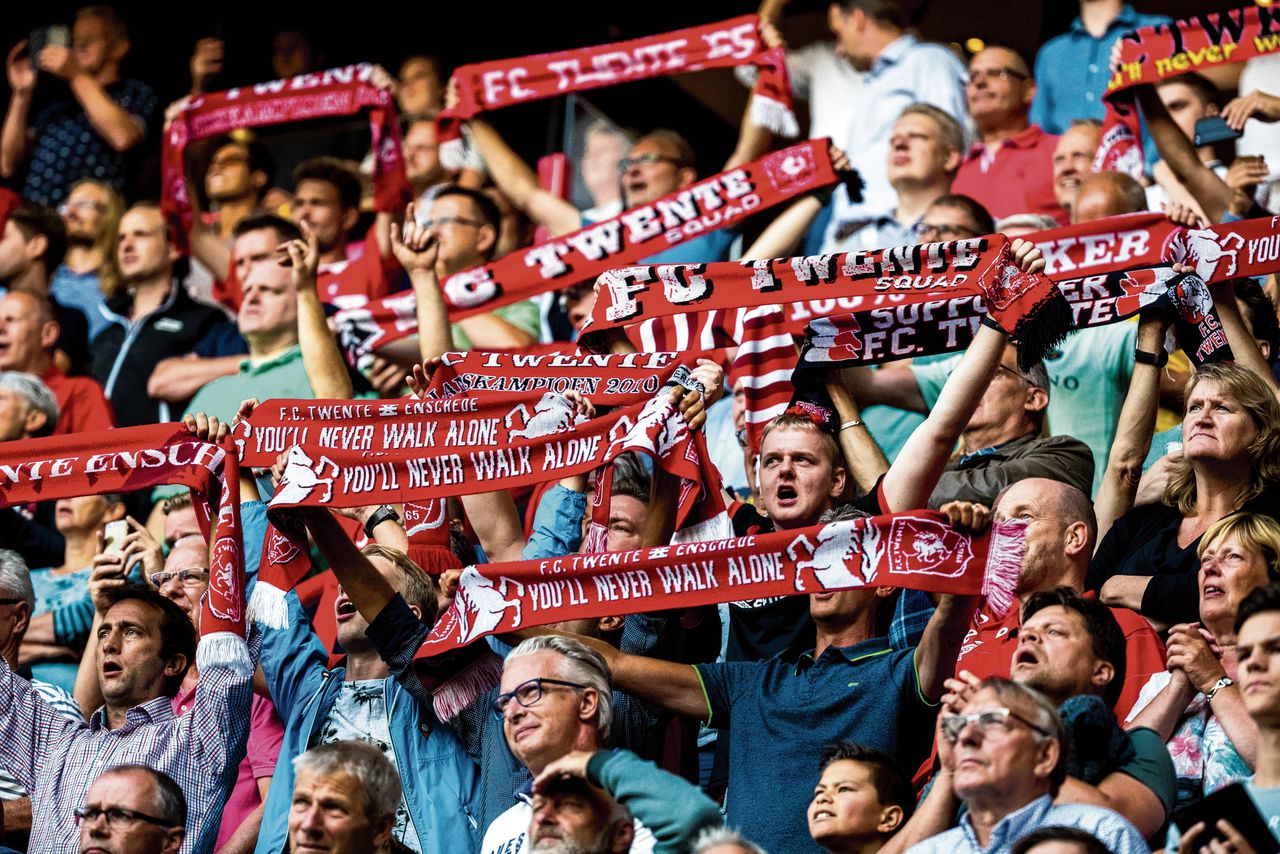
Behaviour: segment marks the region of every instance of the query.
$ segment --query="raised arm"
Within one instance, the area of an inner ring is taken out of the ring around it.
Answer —
[[[421,358],[425,361],[438,359],[446,352],[453,349],[447,310],[435,271],[439,246],[437,238],[416,220],[416,203],[410,203],[406,210],[402,235],[395,225],[389,227],[388,236],[392,250],[397,260],[409,275],[414,294],[418,326],[418,341]]]
[[[888,472],[890,465],[882,450],[861,417],[861,411],[838,374],[829,374],[825,385],[839,416],[840,426],[837,437],[846,465],[859,489],[865,493],[871,491],[880,477]]]
[[[1151,443],[1158,409],[1161,367],[1135,360],[1129,387],[1122,406],[1103,478],[1095,504],[1098,525],[1097,540],[1099,544],[1118,518],[1132,508],[1142,473],[1142,467]],[[1137,338],[1137,350],[1157,357],[1164,353],[1164,340],[1170,321],[1157,311],[1148,311],[1141,316]]]
[[[1210,222],[1219,223],[1230,206],[1233,193],[1224,181],[1200,161],[1193,143],[1176,124],[1161,101],[1154,86],[1145,85],[1134,88],[1150,133],[1162,160],[1168,165],[1174,176],[1195,199]]]
[[[83,108],[96,132],[117,152],[127,151],[143,141],[145,129],[140,120],[118,104],[106,91],[102,83],[80,66],[71,48],[63,45],[49,45],[42,49],[36,60],[40,68],[67,81],[75,98]]]
[[[239,370],[239,365],[245,357],[237,355],[204,358],[190,353],[185,355],[171,357],[158,362],[147,382],[147,396],[172,403],[181,403],[189,400],[206,384],[221,377],[235,375]]]
[[[354,544],[328,510],[321,508],[309,508],[302,511],[304,524],[319,550],[325,557],[346,594],[363,618],[371,622],[395,597],[397,591],[383,577]]]
[[[6,67],[11,93],[0,137],[0,177],[11,178],[16,174],[25,159],[28,145],[30,141],[29,115],[36,82],[36,73],[30,58],[20,57],[21,53],[27,49],[28,42],[24,40],[17,43],[8,54]]]
[[[1249,369],[1271,388],[1274,393],[1280,396],[1280,389],[1267,361],[1263,356],[1254,337],[1250,334],[1241,313],[1235,297],[1235,284],[1229,281],[1210,286],[1214,302],[1215,311],[1226,335],[1234,358],[1237,363]]]
[[[472,141],[483,160],[495,185],[510,199],[513,205],[555,236],[571,233],[581,228],[581,214],[572,204],[545,190],[538,184],[535,173],[506,143],[488,122],[472,119],[468,124]]]
[[[329,328],[318,292],[316,275],[319,261],[318,239],[305,219],[300,225],[305,241],[290,240],[276,249],[287,258],[292,267],[292,274],[297,297],[299,345],[305,371],[316,397],[320,399],[346,399],[352,397],[353,385],[335,337]]]

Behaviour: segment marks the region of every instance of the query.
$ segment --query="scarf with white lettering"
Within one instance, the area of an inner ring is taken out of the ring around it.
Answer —
[[[191,488],[198,520],[207,537],[212,522],[209,587],[201,605],[200,632],[212,661],[243,661],[243,654],[228,646],[227,634],[245,638],[244,575],[239,506],[239,464],[235,454],[218,445],[194,438],[183,424],[163,423],[89,433],[80,433],[0,444],[0,507],[90,495],[131,492],[170,484]],[[216,488],[221,499],[211,498]]]
[[[1134,86],[1157,83],[1188,73],[1246,60],[1280,51],[1280,10],[1262,5],[1252,5],[1219,13],[1202,13],[1184,19],[1142,28],[1121,37],[1120,70],[1111,77],[1104,98],[1107,108],[1102,135],[1093,165],[1094,171],[1123,171],[1138,179],[1145,170],[1138,119],[1138,108],[1131,90]]]
[[[486,636],[564,621],[857,588],[895,587],[947,594],[986,595],[990,610],[1004,615],[1011,606],[1025,546],[1024,523],[1000,522],[981,536],[970,536],[949,526],[943,516],[927,510],[838,522],[796,530],[622,552],[571,555],[552,559],[480,565],[464,568],[455,600],[442,616],[418,653],[421,658],[464,646]]]
[[[736,309],[730,320],[738,345],[732,374],[744,378],[748,433],[752,446],[757,448],[765,425],[784,410],[792,398],[791,372],[797,362],[793,335],[784,306],[822,298],[867,306],[951,300],[979,301],[1006,331],[1025,342],[1028,359],[1046,349],[1068,328],[1067,308],[1049,278],[1024,274],[1014,263],[1003,234],[982,238],[843,254],[727,263],[622,267],[605,273],[597,281],[598,300],[580,341],[584,347],[600,346],[596,334],[643,321],[696,311]]]
[[[290,452],[283,475],[269,506],[270,526],[262,569],[250,604],[256,620],[272,626],[284,625],[283,593],[298,583],[310,567],[302,525],[288,510],[298,507],[355,507],[379,504],[424,503],[471,493],[529,486],[599,468],[626,450],[647,448],[678,476],[693,479],[700,476],[690,431],[665,389],[657,396],[585,422],[562,395],[548,391],[531,407],[527,397],[497,394],[434,400],[385,402],[268,400],[237,426],[234,435],[244,465],[271,466],[282,448]],[[699,494],[682,492],[677,524],[698,520]]]
[[[437,130],[441,161],[448,168],[461,168],[466,160],[460,130],[462,122],[487,111],[576,92],[703,69],[755,65],[759,72],[751,109],[751,122],[786,137],[798,136],[783,49],[767,49],[759,34],[759,19],[753,14],[724,21],[610,44],[461,66],[454,71],[451,79],[460,101],[437,117]]]
[[[1049,273],[1070,308],[1073,328],[1087,328],[1114,323],[1137,314],[1145,306],[1164,299],[1176,310],[1178,338],[1195,365],[1231,357],[1206,285],[1280,272],[1280,218],[1268,217],[1222,224],[1202,229],[1185,229],[1153,214],[1138,214],[1041,232],[1029,236],[1044,252]],[[968,348],[984,308],[980,300],[961,297],[921,302],[911,296],[894,305],[865,307],[808,320],[807,340],[801,367],[823,368],[834,362],[869,365],[915,355],[954,352]],[[1166,265],[1177,262],[1195,266],[1194,275],[1178,276]]]
[[[239,129],[287,124],[311,119],[353,115],[367,108],[370,125],[371,149],[374,155],[374,206],[377,211],[401,211],[412,195],[403,162],[393,93],[372,84],[375,66],[362,63],[190,98],[164,132],[162,155],[162,207],[167,215],[181,218],[185,228],[189,228],[191,203],[186,180],[185,147],[192,142]]]
[[[564,393],[571,390],[580,392],[598,408],[628,405],[653,397],[682,365],[692,364],[700,355],[722,363],[725,357],[724,351],[609,354],[561,353],[533,355],[515,352],[473,351],[445,353],[425,394],[426,399],[499,393],[537,395],[547,392]]]
[[[752,214],[837,181],[829,155],[829,139],[803,142],[718,174],[648,204],[641,205],[568,235],[515,251],[489,263],[448,276],[441,284],[451,322],[597,277],[609,269],[629,264],[711,231],[741,223]],[[415,298],[409,291],[338,313],[335,320],[340,343],[352,363],[393,342],[417,333]]]

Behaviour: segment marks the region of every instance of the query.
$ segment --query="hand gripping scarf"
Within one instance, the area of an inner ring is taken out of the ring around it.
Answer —
[[[375,210],[400,212],[412,195],[403,162],[393,94],[370,83],[375,65],[357,64],[191,98],[165,132],[162,154],[162,208],[170,217],[180,217],[189,229],[191,204],[185,174],[184,150],[189,143],[242,128],[288,124],[309,119],[353,115],[368,108],[374,166]]]
[[[721,22],[610,44],[461,66],[451,76],[460,100],[456,107],[442,112],[436,121],[441,160],[448,169],[462,168],[466,160],[460,130],[463,121],[494,109],[622,83],[699,70],[752,64],[760,70],[750,110],[753,123],[790,138],[798,135],[783,50],[766,48],[760,39],[758,18],[752,14]]]
[[[1138,178],[1145,170],[1140,138],[1137,106],[1131,90],[1134,86],[1156,83],[1188,73],[1273,53],[1280,50],[1280,9],[1257,5],[1216,13],[1203,13],[1169,23],[1145,27],[1121,37],[1120,70],[1112,76],[1104,98],[1107,108],[1102,135],[1093,166],[1094,171],[1122,171]]]
[[[244,573],[239,506],[239,465],[236,455],[217,445],[194,438],[182,424],[164,423],[136,427],[0,443],[0,507],[106,493],[122,493],[171,484],[191,488],[200,525],[207,535],[212,517],[214,534],[211,550],[209,587],[202,601],[199,627],[208,660],[224,664],[244,661],[243,649],[229,636],[245,637]],[[209,500],[213,486],[220,486],[220,499],[216,507]]]
[[[750,215],[815,189],[835,184],[837,177],[831,165],[828,139],[807,141],[767,155],[749,164],[720,173],[646,205],[641,205],[562,237],[515,251],[485,265],[450,275],[441,285],[451,322],[594,278],[610,269],[642,259],[704,233],[739,224]],[[340,312],[335,319],[340,343],[353,365],[379,348],[417,332],[415,296],[410,292],[387,297],[360,308]]]
[[[1025,524],[1016,521],[999,523],[982,536],[967,535],[949,526],[942,515],[927,510],[866,518],[767,534],[630,551],[571,555],[554,559],[480,565],[464,568],[457,595],[418,652],[419,658],[446,652],[489,635],[558,622],[800,594],[871,587],[898,587],[945,594],[984,595],[992,612],[1004,615],[1011,608],[1025,547]]]

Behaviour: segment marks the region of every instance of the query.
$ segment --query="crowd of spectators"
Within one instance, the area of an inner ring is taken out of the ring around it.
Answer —
[[[247,644],[228,660],[201,634],[214,564],[199,498],[183,486],[80,496],[0,508],[0,852],[329,852],[739,854],[803,852],[1246,852],[1280,849],[1280,296],[1275,275],[1213,282],[1209,294],[1234,358],[1201,364],[1174,313],[1152,303],[1130,320],[1074,330],[1039,359],[992,322],[978,326],[966,350],[830,371],[831,417],[791,406],[749,441],[746,390],[766,381],[690,351],[679,355],[698,383],[673,397],[707,446],[736,536],[759,535],[929,508],[969,536],[1022,521],[1026,542],[1008,614],[979,597],[880,586],[578,619],[483,638],[446,657],[415,657],[475,563],[554,559],[587,550],[593,493],[607,495],[606,551],[670,544],[675,486],[661,468],[631,453],[612,461],[611,490],[598,492],[599,470],[510,493],[478,481],[441,509],[448,538],[431,565],[412,559],[406,506],[297,509],[317,570],[283,598],[282,620],[251,611]],[[133,44],[123,12],[98,4],[8,51],[0,183],[11,191],[0,235],[0,456],[50,438],[109,447],[113,430],[180,421],[201,440],[230,446],[229,430],[269,398],[384,401],[421,396],[445,352],[570,353],[596,302],[591,281],[451,320],[440,284],[451,276],[691,187],[699,178],[692,130],[667,128],[660,102],[639,131],[598,119],[586,126],[576,167],[591,204],[578,204],[516,152],[528,147],[478,116],[463,123],[470,155],[458,170],[442,158],[437,116],[460,98],[438,58],[419,54],[371,78],[398,106],[400,153],[413,200],[401,211],[374,210],[374,158],[351,158],[350,128],[285,138],[278,127],[232,129],[187,150],[188,222],[136,191],[159,162],[148,149],[194,100],[223,87],[224,41],[205,37],[191,47],[189,95],[166,109],[150,85],[125,74]],[[851,252],[1005,234],[1023,272],[1047,270],[1038,233],[1149,212],[1193,229],[1276,214],[1280,67],[1271,55],[1134,88],[1147,164],[1142,176],[1093,169],[1117,46],[1125,32],[1170,21],[1115,0],[1079,0],[1079,16],[1031,55],[995,43],[962,52],[915,29],[921,2],[832,0],[828,39],[789,45],[786,0],[763,0],[759,37],[783,52],[794,93],[846,181],[633,262],[690,264]],[[363,359],[345,355],[333,316],[397,295],[410,299],[418,335]],[[285,457],[274,470],[245,470],[237,488],[245,573],[252,590],[269,546],[267,509]],[[324,69],[306,33],[276,33],[271,64],[281,79]],[[787,144],[744,117],[726,171]],[[1204,144],[1197,128],[1217,116],[1239,140]],[[598,416],[590,395],[568,392],[565,404],[580,421]]]

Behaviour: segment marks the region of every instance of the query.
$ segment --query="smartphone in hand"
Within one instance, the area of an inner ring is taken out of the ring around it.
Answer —
[[[1194,137],[1193,144],[1198,147],[1236,139],[1241,136],[1242,132],[1231,128],[1221,116],[1209,116],[1197,120],[1194,130]]]
[[[124,550],[124,541],[129,532],[128,524],[124,519],[106,523],[104,530],[104,538],[105,542],[104,553],[113,554],[122,554]]]

